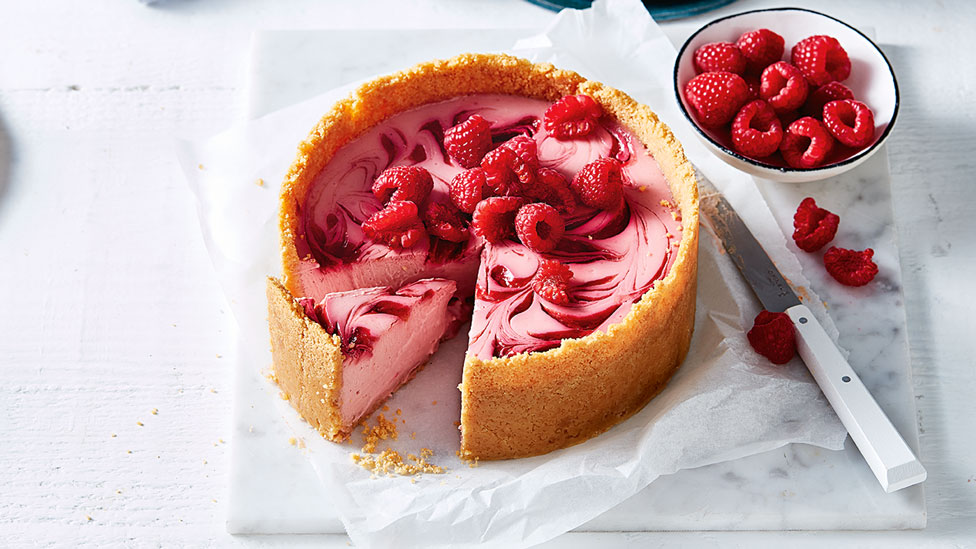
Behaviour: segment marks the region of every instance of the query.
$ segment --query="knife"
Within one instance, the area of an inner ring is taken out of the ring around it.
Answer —
[[[799,354],[885,491],[889,493],[925,481],[927,474],[925,469],[812,313],[799,299],[739,216],[716,188],[706,179],[700,177],[700,209],[723,244],[728,254],[753,290],[766,310],[773,312],[785,312],[793,322]]]

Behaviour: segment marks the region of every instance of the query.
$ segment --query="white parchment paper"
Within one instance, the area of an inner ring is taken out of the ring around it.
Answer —
[[[385,416],[398,420],[400,436],[392,445],[404,454],[428,447],[436,452],[431,461],[448,469],[445,475],[373,478],[349,458],[361,445],[357,434],[348,444],[332,444],[319,437],[282,401],[278,409],[308,446],[307,455],[335,502],[343,523],[358,547],[402,546],[453,547],[476,543],[502,547],[529,547],[577,527],[635,494],[660,475],[753,454],[798,441],[833,449],[842,448],[846,433],[799,359],[777,368],[752,352],[744,336],[760,306],[704,225],[700,244],[698,303],[695,334],[688,357],[666,390],[635,416],[592,441],[536,458],[483,463],[473,468],[457,459],[460,397],[458,390],[466,341],[464,334],[445,344],[415,379],[392,398]],[[199,205],[202,229],[218,276],[241,330],[239,367],[262,371],[270,365],[263,278],[280,272],[277,248],[277,190],[297,145],[331,104],[348,93],[348,86],[231,129],[205,142],[179,144],[179,156]],[[798,286],[807,285],[798,263],[784,245],[784,238],[751,179],[721,162],[705,150],[677,111],[670,81],[675,50],[637,0],[606,0],[585,11],[563,10],[544,34],[518,42],[511,53],[537,61],[547,61],[617,87],[652,107],[674,130],[699,170],[725,192],[788,279]],[[836,334],[820,300],[808,290],[807,305]]]

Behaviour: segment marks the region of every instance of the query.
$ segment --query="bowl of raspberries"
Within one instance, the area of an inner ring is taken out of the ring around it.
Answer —
[[[799,8],[778,8],[745,12],[715,20],[695,32],[683,45],[674,64],[674,90],[681,109],[708,148],[729,164],[755,176],[783,182],[804,182],[830,178],[856,166],[882,147],[896,120],[900,95],[893,69],[881,49],[860,31],[828,15]]]

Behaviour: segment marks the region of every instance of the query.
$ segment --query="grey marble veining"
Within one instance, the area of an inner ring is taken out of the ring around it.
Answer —
[[[849,438],[844,451],[834,452],[798,444],[728,462],[678,472],[655,480],[648,488],[580,529],[601,531],[668,530],[893,529],[924,528],[926,518],[921,486],[885,495]],[[857,249],[873,247],[880,270],[877,280],[865,288],[853,289],[838,285],[822,268],[822,252],[811,254],[794,249],[813,290],[823,299],[840,333],[839,344],[848,352],[851,363],[906,439],[917,450],[917,437],[898,255],[894,236],[886,152],[881,151],[866,163],[843,176],[819,183],[790,184],[756,181],[785,235],[792,234],[792,214],[804,196],[813,196],[821,206],[841,215],[840,229],[833,245]],[[249,114],[254,117],[344,83],[417,61],[474,49],[499,49],[522,33],[511,31],[400,31],[395,39],[418,45],[407,59],[404,48],[397,50],[386,31],[303,31],[265,33],[257,37],[252,57]],[[236,532],[342,532],[330,501],[300,450],[287,444],[288,428],[276,419],[261,432],[251,432],[249,418],[275,413],[276,403],[268,401],[269,384],[258,375],[240,377],[236,420],[229,529]],[[369,41],[374,47],[362,49],[366,58],[353,64],[322,54],[351,40]],[[292,472],[294,482],[283,485],[261,474],[270,466]],[[393,61],[388,58],[394,53],[402,54]]]

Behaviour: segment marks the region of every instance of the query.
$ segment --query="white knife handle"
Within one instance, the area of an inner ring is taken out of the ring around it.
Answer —
[[[796,328],[798,352],[886,492],[891,492],[925,481],[927,474],[924,468],[819,323],[806,306],[797,304],[786,311]]]

